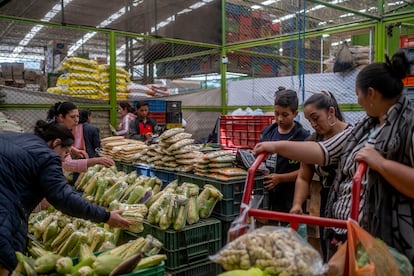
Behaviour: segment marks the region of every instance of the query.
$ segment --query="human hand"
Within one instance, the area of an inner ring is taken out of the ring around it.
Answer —
[[[105,166],[106,167],[110,167],[115,165],[115,162],[109,157],[105,157],[105,156],[103,157],[97,157],[97,164],[100,164]]]
[[[274,173],[272,174],[271,174],[264,176],[264,188],[268,190],[272,190],[273,189],[280,183],[279,179],[279,175]]]
[[[256,144],[253,150],[253,154],[256,156],[261,153],[263,152],[268,153],[272,153],[275,151],[272,151],[273,149],[272,143],[275,143],[273,142],[262,142],[257,144]]]
[[[74,158],[79,159],[84,159],[88,158],[88,155],[86,151],[85,150],[81,150],[74,147],[71,147],[71,154],[72,154]]]
[[[379,166],[382,161],[385,160],[383,156],[374,148],[372,146],[368,145],[360,149],[355,156],[355,161],[358,162],[362,162],[366,163],[368,167],[376,171],[378,170],[380,166]]]
[[[288,212],[292,214],[297,214],[302,215],[303,213],[302,206],[299,204],[293,204],[291,210]]]
[[[153,135],[153,133],[147,133],[145,134],[146,140],[147,140],[151,139]]]
[[[116,131],[116,129],[110,124],[109,123],[110,132],[111,131],[113,135]]]
[[[121,216],[123,212],[123,210],[116,210],[110,212],[110,217],[106,223],[113,227],[122,228],[128,228],[131,224],[131,222]]]

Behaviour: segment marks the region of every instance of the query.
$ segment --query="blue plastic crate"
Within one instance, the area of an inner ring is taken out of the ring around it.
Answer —
[[[139,165],[135,165],[136,170],[137,174],[137,175],[141,175],[151,177],[155,176],[154,172],[151,166],[143,164],[137,164]]]
[[[161,190],[162,189],[168,184],[177,178],[176,173],[175,171],[166,170],[162,169],[152,168],[152,173],[153,171],[154,176],[158,177],[162,182]]]
[[[166,101],[164,100],[149,100],[148,103],[149,112],[166,112]]]

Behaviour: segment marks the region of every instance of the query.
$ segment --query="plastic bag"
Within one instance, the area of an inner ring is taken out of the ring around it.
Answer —
[[[326,272],[326,268],[319,253],[293,230],[285,227],[269,226],[265,226],[243,235],[228,244],[215,255],[210,257],[211,261],[221,264],[225,270],[246,269],[253,267],[257,267],[271,275],[322,275]]]
[[[372,236],[366,231],[357,225],[357,223],[351,220],[348,220],[347,225],[348,234],[347,235],[347,241],[341,246],[328,263],[329,268],[328,275],[343,275],[345,268],[345,261],[348,256],[348,275],[355,276],[361,275],[368,276],[372,275],[373,276],[400,275],[397,265],[386,244]]]
[[[353,68],[354,64],[352,53],[350,51],[348,45],[346,41],[344,41],[339,50],[336,57],[333,69],[334,72],[345,72]]]

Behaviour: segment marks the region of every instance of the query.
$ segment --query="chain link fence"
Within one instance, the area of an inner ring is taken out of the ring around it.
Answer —
[[[354,87],[355,76],[359,68],[373,61],[375,57],[374,49],[375,33],[373,27],[366,24],[341,31],[330,31],[352,22],[360,22],[367,18],[375,18],[379,14],[377,1],[338,1],[321,6],[310,1],[225,1],[225,22],[221,22],[221,1],[216,0],[206,1],[126,1],[126,6],[121,7],[114,2],[99,3],[105,7],[106,15],[97,10],[94,16],[85,13],[96,8],[93,1],[84,2],[64,0],[65,14],[60,13],[59,5],[50,10],[45,7],[37,13],[44,15],[43,21],[54,24],[45,24],[0,18],[0,57],[3,62],[1,83],[3,95],[0,111],[23,126],[26,131],[31,131],[35,120],[45,118],[47,110],[54,102],[68,100],[73,101],[81,108],[90,108],[94,115],[94,121],[101,129],[103,136],[109,135],[109,106],[110,70],[109,63],[111,50],[115,53],[117,68],[115,82],[117,101],[125,100],[132,101],[150,96],[199,91],[215,88],[219,89],[223,58],[222,45],[226,56],[227,84],[227,105],[231,111],[241,106],[256,106],[268,111],[272,110],[274,93],[279,85],[296,90],[301,103],[314,92],[324,89],[329,90],[336,96],[348,121],[355,123],[363,114],[357,105]],[[386,24],[384,43],[387,52],[392,53],[400,46],[395,44],[399,36],[413,31],[409,24]],[[345,41],[353,59],[352,70],[334,72],[335,61]],[[184,110],[188,118],[194,117],[190,112],[201,113],[207,111],[198,104],[186,102],[183,98],[183,107],[190,104],[194,110]],[[211,130],[216,119],[201,115],[188,124],[199,124],[204,119]],[[389,13],[405,4],[385,0],[384,11]],[[21,14],[6,8],[3,15],[19,16],[33,7],[20,7]],[[215,115],[220,109],[221,101],[215,103],[203,102]],[[70,57],[89,61],[77,63],[77,59],[62,67],[62,61]],[[110,30],[115,31],[115,39],[111,41]],[[35,13],[25,18],[40,18]]]

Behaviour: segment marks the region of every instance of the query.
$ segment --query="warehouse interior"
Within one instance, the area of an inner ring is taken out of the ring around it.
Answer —
[[[88,199],[107,208],[123,207],[144,213],[137,217],[128,212],[136,227],[123,231],[106,233],[108,225],[97,230],[87,222],[73,221],[59,213],[39,213],[29,219],[29,244],[39,256],[45,248],[70,256],[74,265],[86,255],[96,261],[105,237],[121,246],[128,244],[147,255],[157,255],[129,274],[118,273],[110,275],[167,276],[211,276],[235,268],[231,262],[222,267],[215,259],[232,238],[269,221],[246,221],[238,216],[257,206],[270,211],[269,193],[264,180],[270,173],[257,163],[252,178],[249,169],[255,157],[251,151],[263,136],[262,130],[275,123],[275,99],[277,90],[292,90],[297,93],[299,109],[293,120],[311,134],[315,130],[303,113],[305,100],[321,91],[328,91],[335,97],[346,123],[354,127],[368,114],[358,102],[355,83],[359,72],[370,63],[381,62],[401,50],[414,61],[414,0],[123,0],[113,1],[91,0],[0,0],[0,135],[5,131],[32,133],[37,120],[46,120],[50,108],[62,102],[71,102],[80,110],[91,111],[93,125],[99,129],[101,147],[94,149],[98,157],[108,157],[115,162],[111,169],[98,165],[80,173],[79,177],[67,174],[68,181]],[[124,124],[121,103],[137,108],[144,102],[148,105],[150,118],[156,119],[160,131],[151,139],[136,141],[115,133]],[[319,229],[294,221],[289,225],[277,224],[292,227],[321,253]],[[61,225],[88,229],[86,234],[73,233],[88,241],[91,250],[82,252],[79,241],[72,249]],[[308,199],[307,207],[310,215],[320,216],[320,186],[311,186],[309,192],[319,200]],[[404,94],[414,100],[414,64],[404,82]],[[124,258],[133,256],[125,247],[109,251]],[[269,266],[262,276],[279,275],[280,271]],[[237,217],[242,226],[227,234]],[[156,202],[163,206],[152,212],[151,222],[149,208]],[[326,267],[321,265],[313,275],[322,275]],[[238,244],[243,248],[256,238]],[[177,189],[178,183],[186,183],[184,188]],[[308,271],[291,275],[311,275]],[[56,228],[46,231],[48,223]],[[267,252],[258,252],[261,257],[268,256]],[[274,162],[284,156],[276,154]],[[231,251],[228,255],[242,256]],[[289,164],[301,163],[292,159]],[[174,190],[174,195],[164,195]]]

